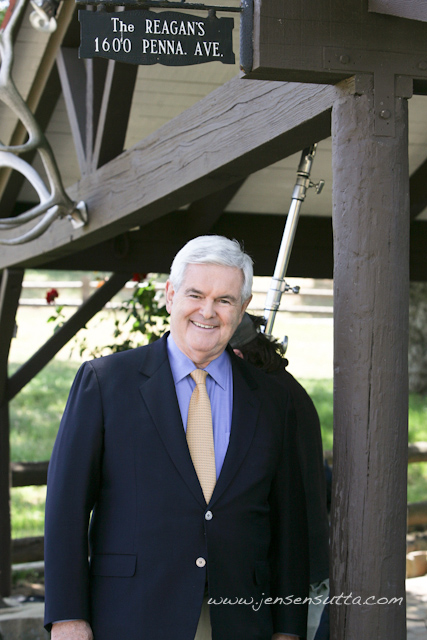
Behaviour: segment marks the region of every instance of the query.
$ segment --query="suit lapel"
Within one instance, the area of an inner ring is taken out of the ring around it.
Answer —
[[[232,421],[229,445],[227,451],[222,469],[212,496],[211,505],[219,499],[239,469],[250,447],[257,424],[260,402],[253,392],[258,385],[234,354],[230,354],[233,372],[233,402]]]
[[[167,451],[178,471],[197,500],[205,507],[205,502],[201,487],[190,456],[181,417],[172,374],[167,354],[166,335],[161,340],[157,341],[144,350],[144,359],[140,367],[140,372],[146,378],[139,388],[142,397]]]

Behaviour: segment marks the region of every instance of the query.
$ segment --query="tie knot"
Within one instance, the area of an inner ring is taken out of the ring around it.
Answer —
[[[193,371],[192,371],[190,375],[197,385],[198,384],[206,384],[206,378],[208,374],[208,372],[202,369],[197,369]]]

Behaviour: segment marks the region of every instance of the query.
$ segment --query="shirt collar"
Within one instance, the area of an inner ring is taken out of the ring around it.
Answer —
[[[191,359],[186,356],[178,347],[174,341],[170,333],[167,339],[168,356],[175,384],[177,384],[194,370],[195,366]],[[227,373],[231,366],[229,355],[225,350],[220,356],[212,361],[205,369],[214,380],[218,384],[224,389],[226,389],[227,383]]]

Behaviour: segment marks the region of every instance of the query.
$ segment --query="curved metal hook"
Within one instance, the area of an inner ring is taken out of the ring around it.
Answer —
[[[19,0],[4,31],[0,31],[0,54],[1,58],[0,75],[0,100],[10,107],[19,118],[27,130],[29,138],[25,144],[13,146],[0,144],[0,166],[7,167],[19,171],[32,185],[36,191],[40,200],[40,204],[13,218],[0,219],[0,229],[14,229],[44,214],[43,219],[31,230],[18,237],[10,239],[0,239],[0,244],[12,245],[27,242],[40,236],[52,223],[57,218],[68,216],[75,229],[88,223],[87,209],[84,202],[74,203],[65,192],[59,170],[52,150],[48,141],[29,108],[17,89],[12,77],[13,59],[13,31],[26,5],[26,0]],[[50,190],[46,188],[45,182],[33,167],[17,156],[21,153],[36,149],[39,153],[48,178]]]

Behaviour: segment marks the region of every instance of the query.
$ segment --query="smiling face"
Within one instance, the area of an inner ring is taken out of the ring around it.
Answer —
[[[220,356],[240,322],[251,297],[242,303],[241,294],[243,279],[242,271],[238,268],[211,264],[189,264],[186,269],[183,281],[177,292],[170,281],[166,282],[166,304],[170,317],[170,328],[172,336],[179,349],[193,361],[197,367],[204,368],[213,360]]]

